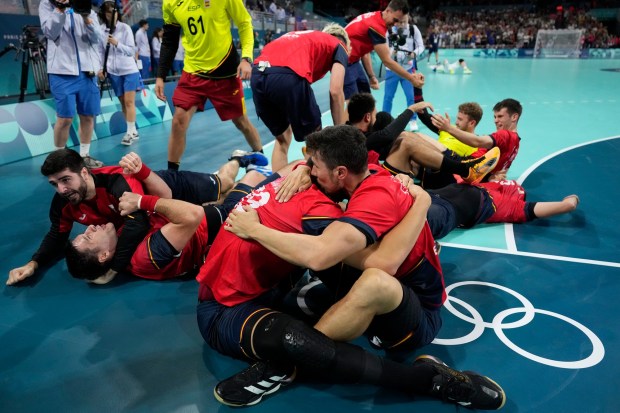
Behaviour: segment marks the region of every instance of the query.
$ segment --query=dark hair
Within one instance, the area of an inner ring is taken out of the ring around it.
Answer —
[[[507,112],[511,115],[517,113],[520,119],[522,112],[522,106],[519,101],[511,98],[507,98],[497,103],[493,108],[494,113],[501,110],[501,109],[506,108]]]
[[[374,97],[369,93],[357,93],[352,95],[347,106],[347,110],[349,117],[349,122],[353,123],[357,123],[361,121],[366,113],[371,113],[375,109],[376,103]]]
[[[141,19],[138,24],[139,24],[140,29],[141,28],[145,25],[149,23],[148,22],[146,19]]]
[[[406,0],[391,0],[387,6],[387,8],[389,8],[393,11],[400,11],[404,14],[408,14],[409,12],[408,1]]]
[[[326,164],[328,168],[333,169],[339,166],[344,166],[350,171],[355,174],[361,174],[367,170],[368,160],[368,152],[366,146],[366,139],[363,133],[358,129],[350,125],[340,125],[338,126],[329,126],[320,131],[312,133],[306,137],[306,145],[309,152],[318,154],[321,160]]]
[[[68,168],[71,172],[78,173],[86,166],[83,159],[78,152],[67,148],[63,148],[50,153],[45,160],[41,167],[41,174],[47,177],[51,175],[62,171]]]
[[[474,102],[466,102],[458,106],[458,111],[470,117],[471,119],[476,121],[476,124],[479,124],[480,120],[481,120],[483,115],[483,111],[481,107],[478,103]]]
[[[99,261],[95,252],[91,250],[81,252],[77,250],[73,244],[70,241],[65,248],[65,258],[68,271],[73,277],[79,279],[94,280],[105,274],[111,268],[112,260],[109,260],[103,263]]]
[[[381,111],[376,114],[376,119],[373,128],[374,131],[378,131],[383,129],[389,125],[394,119],[391,114],[387,112]]]
[[[122,14],[120,8],[117,8],[116,7],[116,2],[112,0],[105,0],[101,5],[99,9],[98,15],[101,21],[110,27],[111,22],[108,22],[104,14],[109,11],[113,11],[116,8],[117,12],[117,17],[118,21],[122,21]]]

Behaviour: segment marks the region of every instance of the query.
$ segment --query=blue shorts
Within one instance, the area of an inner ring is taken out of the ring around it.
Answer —
[[[242,349],[241,342],[241,336],[244,324],[255,312],[263,312],[267,314],[275,311],[270,308],[275,298],[275,291],[268,292],[252,300],[229,307],[223,305],[214,300],[208,300],[199,303],[197,307],[197,320],[199,329],[204,340],[208,344],[219,353],[240,359],[248,360],[253,358],[251,349]]]
[[[188,171],[168,170],[154,171],[169,186],[172,191],[172,198],[181,200],[195,204],[200,205],[207,202],[218,201],[221,195],[221,182],[218,175]]]
[[[100,94],[96,76],[88,76],[85,71],[76,76],[70,75],[49,74],[50,88],[55,101],[57,116],[61,118],[73,118],[76,113],[76,108],[79,115],[94,116],[100,114]]]
[[[135,72],[130,74],[118,76],[117,75],[107,74],[115,94],[119,97],[123,95],[127,92],[137,91],[142,89],[140,76],[139,72]]]
[[[255,66],[252,71],[251,84],[253,99],[258,117],[262,120],[274,136],[281,135],[290,125],[296,141],[303,142],[306,136],[322,127],[321,112],[309,82],[288,68],[282,67],[271,67],[262,72]]]
[[[360,93],[370,93],[370,85],[361,62],[359,61],[348,65],[345,72],[344,87],[344,94],[346,100],[350,99],[353,94]]]

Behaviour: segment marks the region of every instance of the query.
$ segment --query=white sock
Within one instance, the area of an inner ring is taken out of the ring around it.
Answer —
[[[80,143],[80,154],[83,158],[84,157],[89,155],[90,144],[84,144]]]
[[[136,126],[135,127],[135,122],[131,122],[127,121],[127,133],[133,133],[131,134],[137,133]]]
[[[65,149],[64,148],[66,147],[64,146],[54,146],[55,150]]]

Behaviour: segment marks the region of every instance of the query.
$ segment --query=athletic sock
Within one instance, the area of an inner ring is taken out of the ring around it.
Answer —
[[[136,124],[135,126],[135,122],[136,121],[132,122],[127,121],[127,133],[129,133],[133,134],[137,133]]]
[[[176,162],[168,161],[168,169],[171,170],[179,170],[180,164],[180,162]]]
[[[444,155],[440,170],[446,172],[460,175],[462,177],[467,177],[469,173],[469,169],[470,167],[469,163],[465,162],[461,162],[456,160],[451,159],[444,154]]]
[[[80,151],[79,151],[81,156],[84,157],[89,155],[90,144],[82,144],[81,142],[80,147]]]

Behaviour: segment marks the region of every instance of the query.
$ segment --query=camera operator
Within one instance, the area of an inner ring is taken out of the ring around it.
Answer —
[[[414,24],[409,23],[411,18],[409,15],[404,15],[403,19],[392,27],[387,34],[392,59],[410,73],[414,73],[417,69],[416,59],[425,49],[423,39],[420,31]],[[422,99],[422,93],[420,89],[415,87],[407,80],[402,78],[386,67],[385,88],[383,106],[382,110],[391,114],[392,105],[395,94],[399,84],[401,85],[407,101],[407,106],[411,106],[416,102]],[[408,126],[411,131],[418,131],[417,117],[415,111]]]
[[[42,31],[47,40],[47,69],[49,76],[50,88],[55,101],[57,119],[54,129],[54,145],[56,149],[64,148],[67,143],[73,118],[77,110],[80,121],[79,127],[80,153],[88,167],[101,167],[103,163],[91,157],[89,151],[94,128],[95,117],[100,111],[100,100],[96,74],[101,68],[98,46],[103,35],[95,12],[91,10],[91,0],[41,0],[39,7],[39,15]]]

